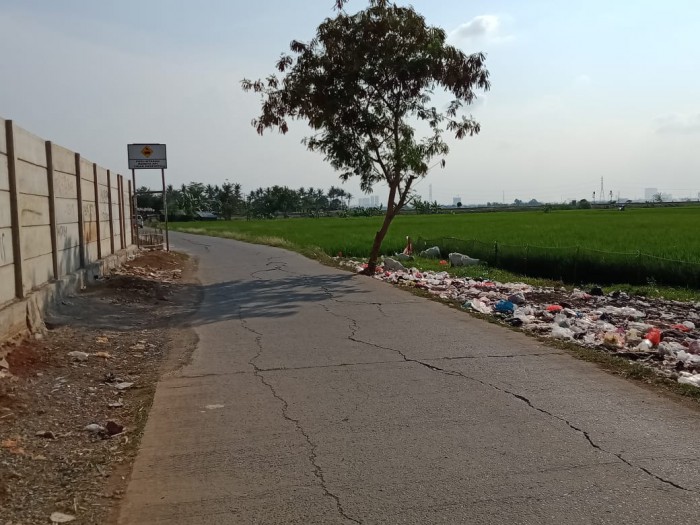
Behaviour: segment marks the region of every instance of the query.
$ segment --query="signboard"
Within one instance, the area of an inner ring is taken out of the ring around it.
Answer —
[[[167,169],[166,144],[128,144],[128,157],[129,169]]]

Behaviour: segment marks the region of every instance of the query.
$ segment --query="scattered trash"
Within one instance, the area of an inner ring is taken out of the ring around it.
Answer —
[[[406,268],[398,261],[394,259],[389,257],[385,257],[383,263],[385,271],[405,271]]]
[[[101,344],[106,344],[110,341],[109,340],[106,336],[100,336],[96,338],[96,343]]]
[[[679,377],[678,382],[682,384],[686,384],[694,386],[700,388],[700,374],[692,374],[685,372],[681,372]]]
[[[423,258],[432,258],[436,259],[441,257],[441,252],[439,247],[435,246],[420,252],[419,256]]]
[[[3,357],[4,358],[0,359],[0,368],[9,369],[9,365],[6,359]]]
[[[98,424],[92,423],[93,424],[89,424],[83,429],[93,434],[102,434],[106,432],[106,430],[104,426]]]
[[[122,401],[120,398],[117,402],[109,403],[108,406],[110,408],[120,408],[124,406]]]
[[[50,519],[52,523],[66,523],[74,521],[76,517],[72,515],[61,513],[63,512],[54,512],[50,515]]]
[[[205,408],[207,410],[215,410],[225,408],[225,405],[221,404],[209,404],[211,405],[206,405]]]
[[[56,439],[56,437],[54,433],[50,431],[39,431],[35,433],[35,436],[50,439]]]
[[[96,352],[94,355],[95,357],[99,357],[105,359],[110,359],[113,357],[107,352]]]
[[[648,332],[645,337],[645,339],[649,341],[653,346],[658,346],[661,340],[661,333],[657,328],[653,328],[648,331]]]
[[[447,266],[449,264],[448,261],[444,260],[440,260],[439,263],[439,264],[443,266]]]
[[[515,293],[517,294],[512,294],[508,296],[507,300],[515,305],[523,305],[526,303],[526,299],[522,293]]]
[[[68,353],[68,356],[72,358],[76,361],[87,361],[89,356],[90,355],[85,352],[79,351],[73,351]]]
[[[501,300],[496,303],[494,307],[494,311],[498,313],[511,314],[515,313],[516,306],[512,302]]]
[[[448,257],[452,267],[475,266],[480,265],[481,261],[477,259],[474,259],[468,256],[457,253],[450,253]]]
[[[571,329],[562,327],[556,324],[552,329],[551,334],[553,338],[558,339],[570,340],[574,338],[574,334]]]
[[[120,382],[114,385],[114,387],[118,390],[124,390],[128,389],[132,387],[134,383],[132,382]]]
[[[575,342],[580,345],[619,355],[656,370],[666,377],[692,384],[700,377],[700,343],[700,304],[632,296],[622,291],[606,292],[596,285],[587,292],[579,289],[568,290],[562,287],[533,286],[522,283],[503,283],[476,278],[456,277],[444,271],[421,271],[416,268],[392,271],[385,268],[374,277],[395,285],[419,288],[442,299],[458,302],[464,308],[486,315],[500,314],[503,323],[543,336]],[[362,262],[342,259],[339,263],[358,271],[362,270]],[[433,257],[439,257],[439,247],[430,248]]]

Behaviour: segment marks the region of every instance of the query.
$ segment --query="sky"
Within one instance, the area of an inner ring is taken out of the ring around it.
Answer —
[[[599,196],[602,177],[605,197],[640,198],[648,186],[678,198],[700,198],[700,3],[695,0],[636,1],[474,0],[414,0],[409,3],[431,24],[446,29],[451,43],[468,53],[484,51],[492,85],[468,110],[481,124],[481,134],[461,141],[451,140],[445,168],[435,168],[415,189],[420,196],[449,204],[455,196],[465,203],[511,202],[515,199],[558,202]],[[330,187],[341,182],[319,153],[308,152],[300,142],[309,130],[304,122],[295,123],[287,136],[272,132],[258,137],[250,123],[260,110],[260,97],[241,91],[241,79],[264,77],[273,72],[275,61],[293,39],[308,41],[323,18],[333,15],[333,0],[199,0],[121,0],[117,2],[74,0],[0,0],[0,116],[46,139],[66,147],[111,170],[127,175],[127,143],[156,142],[168,144],[168,182],[177,186],[190,181],[219,184],[227,180],[242,184],[244,192],[271,185]],[[158,171],[138,171],[137,185],[158,186]],[[356,197],[363,197],[356,180],[343,186]],[[365,0],[349,0],[348,12],[366,7]],[[378,186],[374,192],[384,198],[388,192]]]

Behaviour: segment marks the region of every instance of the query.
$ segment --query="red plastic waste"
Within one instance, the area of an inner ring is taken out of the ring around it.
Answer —
[[[444,266],[449,264],[448,263],[446,260],[441,260],[440,259],[439,264]]]
[[[690,328],[682,324],[677,324],[670,327],[672,328],[679,331],[686,333],[691,331]]]
[[[645,338],[651,342],[654,346],[656,346],[660,343],[661,339],[661,334],[660,330],[656,328],[653,328],[649,330],[650,331],[646,334]]]
[[[559,312],[563,310],[563,307],[559,305],[551,305],[547,307],[547,311],[550,312]]]

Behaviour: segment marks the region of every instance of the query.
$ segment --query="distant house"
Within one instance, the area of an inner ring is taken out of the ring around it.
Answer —
[[[218,216],[211,212],[200,211],[196,211],[198,212],[195,212],[195,220],[204,221],[214,221],[218,220]]]

